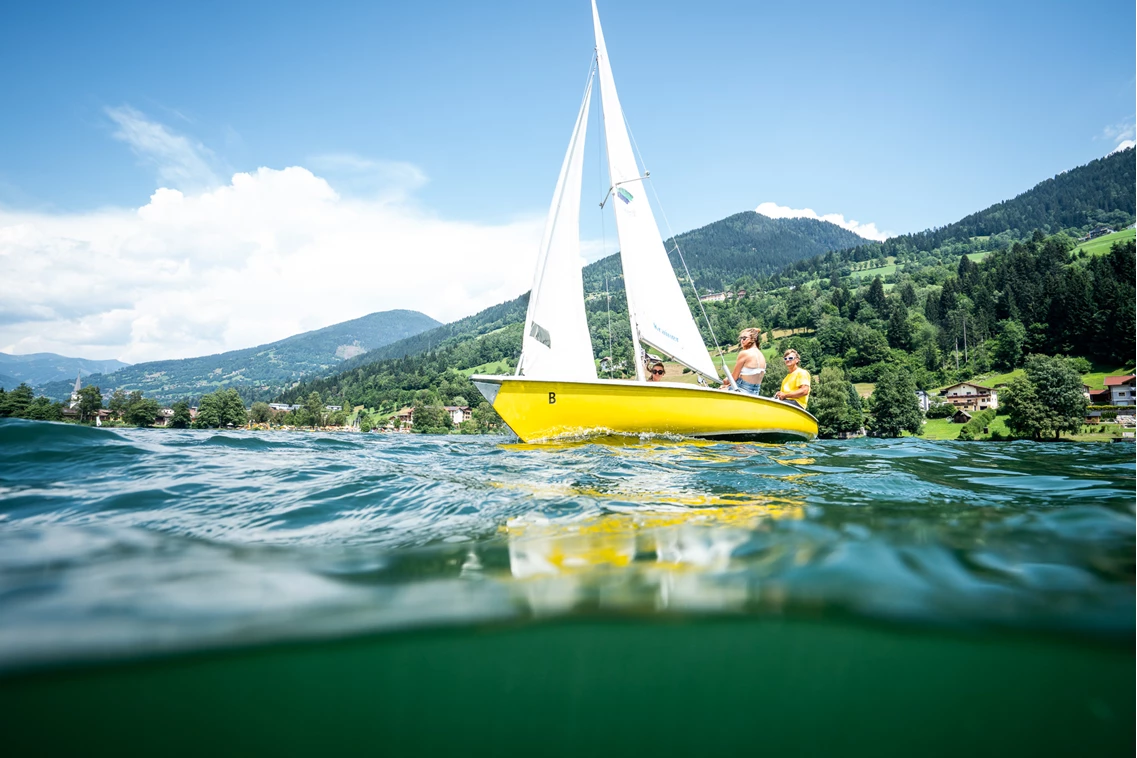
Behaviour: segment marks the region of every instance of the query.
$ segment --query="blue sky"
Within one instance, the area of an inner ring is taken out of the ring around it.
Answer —
[[[398,197],[422,221],[503,229],[544,216],[583,86],[593,43],[588,2],[568,2],[402,3],[200,3],[178,8],[152,4],[7,4],[0,14],[0,210],[39,229],[61,218],[76,226],[109,209],[137,211],[163,186],[191,195],[227,185],[234,173],[302,166],[348,200]],[[943,225],[1106,153],[1134,134],[1134,6],[1133,2],[834,3],[689,2],[608,0],[599,7],[625,111],[674,231],[688,230],[765,202],[841,215],[895,234]],[[0,332],[0,348],[24,353],[62,322],[45,317]],[[420,309],[442,319],[464,315],[442,303]],[[599,220],[586,201],[585,236],[599,235]],[[587,167],[585,196],[607,188]],[[464,308],[490,304],[477,297],[461,301]],[[468,257],[447,265],[476,267]],[[593,131],[589,161],[598,161]]]

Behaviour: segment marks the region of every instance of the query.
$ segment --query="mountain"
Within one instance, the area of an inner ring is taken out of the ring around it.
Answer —
[[[751,211],[733,215],[700,228],[681,234],[665,242],[673,266],[686,288],[686,277],[676,247],[681,251],[700,294],[727,289],[741,276],[767,276],[796,261],[830,251],[864,245],[866,239],[829,222],[805,218],[773,219]],[[605,277],[609,286],[621,277],[619,255],[613,255],[588,265],[583,271],[586,292],[603,292]]]
[[[22,355],[11,355],[0,352],[0,387],[10,389],[22,382],[37,386],[56,381],[70,381],[71,388],[77,375],[107,374],[131,365],[117,360],[96,360],[68,357],[51,353],[38,353]]]
[[[202,357],[141,363],[117,370],[112,374],[92,375],[84,379],[84,384],[99,385],[104,395],[116,389],[137,390],[162,402],[171,402],[180,398],[194,398],[217,389],[231,387],[238,390],[246,401],[271,398],[303,377],[317,375],[353,357],[439,325],[438,321],[416,311],[394,310],[376,313],[260,346]],[[42,393],[57,400],[69,397],[74,381],[69,382],[53,382],[40,387]]]
[[[1134,186],[1137,181],[1137,152],[1131,147],[1045,180],[1012,199],[995,204],[944,227],[891,238],[883,242],[864,243],[852,248],[792,264],[783,271],[781,278],[786,283],[833,275],[849,264],[891,257],[898,259],[925,257],[934,250],[941,250],[943,260],[954,260],[961,254],[994,251],[1014,241],[1028,238],[1034,230],[1049,234],[1065,231],[1076,237],[1100,225],[1120,229],[1133,223],[1136,211]]]
[[[863,238],[831,223],[809,219],[771,219],[751,211],[736,214],[698,229],[679,235],[664,244],[673,251],[677,240],[700,290],[720,289],[744,275],[769,274],[799,258],[865,242]],[[528,303],[528,292],[519,297],[451,323],[428,330],[378,349],[344,363],[338,370],[346,371],[378,361],[415,355],[425,351],[445,349],[465,340],[478,337],[524,320]],[[617,253],[583,267],[584,291],[591,295],[604,292],[606,284],[622,303],[622,270]],[[683,269],[677,255],[672,253],[671,260],[677,274],[682,276]],[[684,290],[689,289],[683,276]]]

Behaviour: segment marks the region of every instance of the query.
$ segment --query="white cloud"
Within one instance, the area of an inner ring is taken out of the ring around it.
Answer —
[[[1137,147],[1137,141],[1131,139],[1127,139],[1120,142],[1109,154],[1111,155],[1114,153],[1127,149]]]
[[[235,174],[227,185],[191,193],[161,187],[142,208],[58,214],[0,209],[0,350],[12,353],[46,351],[90,357],[116,357],[129,362],[198,355],[251,346],[382,310],[408,307],[447,322],[514,297],[528,289],[544,220],[536,216],[498,225],[483,225],[442,219],[398,193],[356,199],[341,196],[328,181],[301,167]],[[136,141],[170,148],[164,153],[189,176],[195,172],[191,149],[178,151],[183,143],[165,140],[166,131],[153,131]],[[407,164],[385,164],[404,188],[426,180],[421,171]]]
[[[881,241],[895,235],[891,232],[883,232],[877,229],[875,223],[864,224],[852,219],[846,220],[842,214],[830,214],[820,215],[810,208],[794,209],[776,204],[772,202],[763,202],[754,210],[760,214],[774,219],[783,218],[809,218],[832,223],[867,239]]]
[[[1137,120],[1131,117],[1122,122],[1104,127],[1102,133],[1102,138],[1115,144],[1108,154],[1112,154],[1137,145]]]
[[[217,163],[217,159],[209,149],[185,136],[177,134],[162,124],[148,119],[144,114],[128,106],[108,108],[104,111],[118,127],[113,136],[129,145],[135,154],[156,168],[159,182],[164,185],[184,190],[202,189],[217,186],[220,180],[211,166]]]

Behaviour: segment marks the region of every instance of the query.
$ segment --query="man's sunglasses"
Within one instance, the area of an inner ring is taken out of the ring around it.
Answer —
[[[798,357],[796,356],[790,355],[792,356],[785,356],[783,360],[786,362],[789,362],[796,359]]]

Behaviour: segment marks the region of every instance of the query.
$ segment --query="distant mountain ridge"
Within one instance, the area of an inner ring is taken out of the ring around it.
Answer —
[[[753,211],[745,211],[681,234],[665,242],[671,262],[683,285],[688,286],[676,245],[681,252],[699,292],[720,291],[730,286],[740,276],[767,276],[794,262],[828,252],[865,244],[867,239],[829,222],[806,218],[773,219]],[[606,277],[610,288],[614,280],[623,279],[619,256],[615,254],[586,266],[583,272],[586,292],[603,292]]]
[[[33,386],[39,386],[55,381],[70,381],[72,386],[77,375],[108,374],[131,364],[112,359],[102,360],[69,357],[51,353],[39,353],[16,355],[0,353],[0,387],[11,389],[23,381]]]
[[[115,389],[138,390],[162,403],[184,398],[194,398],[221,388],[236,388],[247,402],[273,397],[301,378],[318,375],[352,357],[437,326],[441,323],[420,312],[408,310],[390,310],[376,313],[263,345],[201,357],[140,363],[108,374],[94,374],[84,378],[83,383],[98,385],[105,395]],[[64,399],[70,394],[74,380],[73,376],[70,382],[54,382],[40,386],[41,393],[56,399]]]

